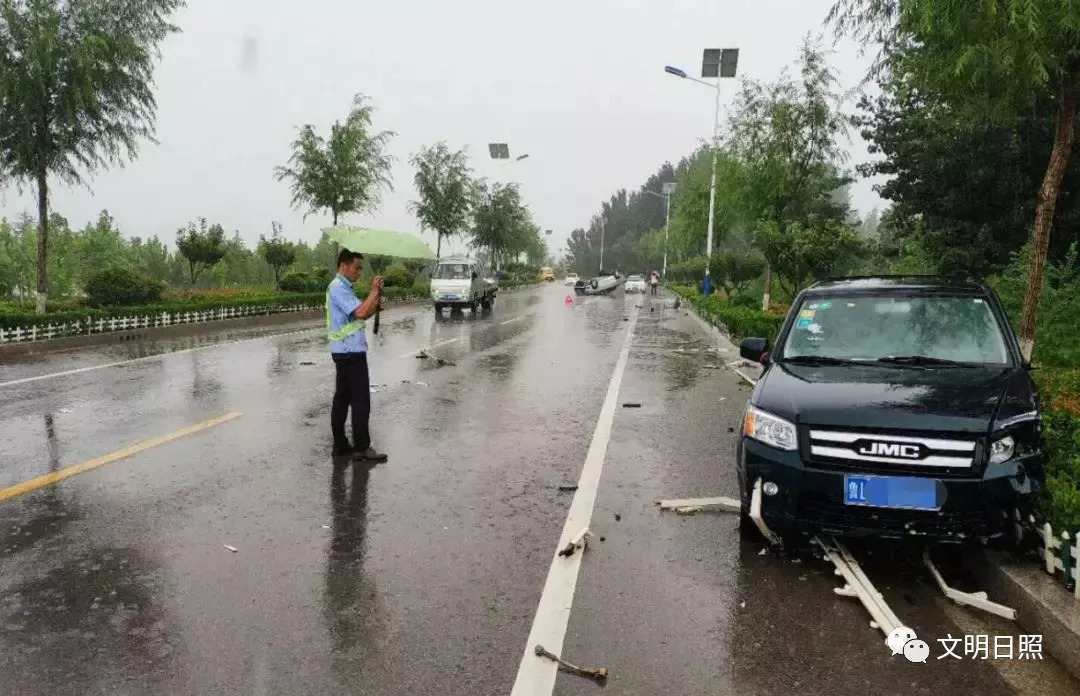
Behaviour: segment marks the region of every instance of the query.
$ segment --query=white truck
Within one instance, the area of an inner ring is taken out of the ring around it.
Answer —
[[[464,258],[446,258],[440,260],[431,274],[431,295],[436,314],[440,314],[448,306],[451,310],[469,308],[475,313],[490,310],[497,294],[497,283],[492,279],[483,278],[480,266],[474,259]]]

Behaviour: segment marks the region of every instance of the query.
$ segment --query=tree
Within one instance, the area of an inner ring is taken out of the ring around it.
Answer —
[[[0,0],[0,171],[9,174],[19,185],[30,183],[36,188],[38,213],[37,246],[37,312],[44,312],[48,290],[49,200],[49,175],[67,183],[82,184],[83,175],[136,156],[139,139],[153,139],[156,104],[153,91],[153,70],[160,42],[178,29],[169,23],[170,15],[185,4],[183,0],[84,0],[80,2],[57,2],[53,0]]]
[[[260,234],[260,240],[258,246],[258,252],[273,270],[275,286],[280,288],[280,280],[282,271],[294,263],[296,256],[296,246],[282,237],[282,225],[278,222],[272,222],[272,235],[270,240]]]
[[[492,257],[492,262],[497,264],[503,255],[525,250],[521,245],[522,229],[531,222],[529,210],[522,203],[517,185],[495,183],[486,193],[485,197],[475,211],[471,245],[475,248],[490,250]]]
[[[313,125],[308,124],[300,128],[299,136],[293,143],[289,166],[280,166],[275,169],[277,181],[291,180],[292,204],[297,210],[306,206],[305,216],[329,209],[335,226],[341,214],[370,212],[379,206],[383,189],[392,189],[390,174],[392,158],[385,150],[393,135],[392,131],[372,132],[371,126],[374,109],[360,93],[354,97],[352,109],[344,123],[334,122],[328,139],[317,135]]]
[[[1061,0],[982,0],[976,4],[963,0],[839,0],[829,15],[839,33],[882,42],[881,70],[904,76],[918,95],[938,108],[975,122],[988,120],[1011,125],[1041,97],[1052,94],[1057,102],[1053,143],[1036,199],[1028,272],[1019,333],[1025,357],[1032,356],[1051,231],[1058,198],[1076,135],[1078,102],[1080,98],[1080,3]]]
[[[846,128],[846,121],[840,110],[836,75],[827,61],[827,54],[808,36],[801,47],[798,82],[785,73],[772,85],[746,80],[736,100],[729,145],[730,151],[744,163],[745,177],[743,206],[749,219],[770,221],[763,229],[775,228],[781,238],[786,235],[788,226],[812,216],[843,220],[848,214],[846,204],[833,195],[849,180],[837,170],[844,156],[837,140]],[[771,265],[775,255],[766,252],[767,265],[763,309],[769,306]]]
[[[470,226],[473,211],[480,198],[480,191],[477,182],[473,180],[466,154],[463,150],[451,152],[445,142],[439,142],[435,146],[423,148],[409,160],[416,169],[414,184],[420,199],[409,203],[409,209],[419,220],[422,228],[434,230],[437,235],[437,256],[441,255],[441,240],[467,231]]]
[[[218,263],[226,255],[224,230],[218,223],[207,228],[207,220],[200,217],[198,227],[193,223],[189,223],[187,227],[178,229],[177,234],[177,246],[179,254],[186,260],[188,266],[190,285],[192,290],[202,272]]]
[[[806,281],[821,278],[843,272],[853,265],[862,249],[862,243],[855,229],[836,220],[811,215],[806,219],[792,222],[782,229],[776,220],[763,219],[756,229],[755,236],[757,245],[789,295],[794,295]]]

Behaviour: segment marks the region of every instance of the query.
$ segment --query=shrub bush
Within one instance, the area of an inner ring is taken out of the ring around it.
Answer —
[[[402,263],[396,262],[388,267],[383,273],[384,281],[384,288],[407,288],[412,285],[414,276],[410,273]]]
[[[125,306],[151,304],[160,300],[165,288],[165,284],[140,272],[123,268],[115,267],[98,271],[92,274],[85,283],[89,306],[100,307]]]
[[[329,282],[329,278],[325,283],[320,279],[307,272],[291,272],[282,277],[280,283],[281,290],[285,292],[304,293],[325,292]]]

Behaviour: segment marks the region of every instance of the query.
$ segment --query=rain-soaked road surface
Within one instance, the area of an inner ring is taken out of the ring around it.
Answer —
[[[66,352],[0,366],[0,499],[0,577],[0,694],[508,694],[587,694],[600,688],[531,658],[530,631],[574,663],[608,667],[610,694],[1074,694],[1080,692],[1053,661],[972,659],[939,659],[941,637],[980,633],[1019,636],[1018,627],[944,603],[924,572],[871,561],[865,566],[896,612],[933,647],[927,665],[891,658],[858,602],[834,596],[831,568],[810,556],[798,561],[759,554],[761,544],[739,541],[735,516],[714,513],[685,517],[655,509],[654,498],[734,494],[733,431],[748,393],[732,372],[707,368],[737,356],[700,352],[714,343],[689,316],[649,300],[618,295],[564,304],[565,288],[551,286],[501,297],[492,316],[434,321],[430,310],[407,306],[386,313],[381,334],[372,338],[373,434],[391,462],[333,472],[328,421],[332,369],[320,331],[297,326]],[[561,532],[584,519],[596,535],[585,553],[552,562]],[[88,470],[50,485],[20,484],[85,462]],[[414,357],[422,348],[450,363]]]

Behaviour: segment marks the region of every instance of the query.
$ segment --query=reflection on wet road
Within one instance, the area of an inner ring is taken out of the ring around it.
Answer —
[[[747,395],[732,373],[704,367],[725,357],[700,352],[711,344],[691,319],[661,302],[618,295],[564,303],[565,288],[549,286],[500,298],[491,316],[434,318],[432,311],[406,306],[385,313],[380,334],[370,337],[374,443],[391,454],[387,465],[334,468],[328,422],[333,370],[320,330],[303,325],[87,349],[0,364],[0,490],[151,442],[150,446],[0,503],[0,694],[507,694],[514,684],[574,493],[559,488],[579,481],[627,331],[634,325],[617,402],[641,402],[641,409],[615,408],[590,525],[596,537],[582,556],[564,641],[557,651],[576,664],[605,665],[612,673],[606,693],[655,694],[1075,693],[1049,660],[1032,667],[1031,682],[1005,676],[988,660],[914,665],[890,658],[858,605],[833,595],[830,569],[811,558],[799,563],[757,554],[759,546],[739,542],[733,516],[660,514],[653,498],[734,493],[733,432]],[[874,569],[890,598],[930,638],[964,633],[923,579],[890,574],[888,567]],[[594,693],[596,685],[560,673],[555,694]],[[186,430],[235,412],[244,415],[199,431]]]

